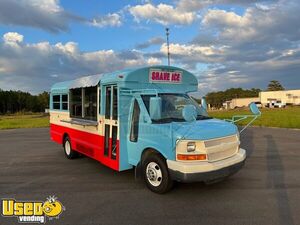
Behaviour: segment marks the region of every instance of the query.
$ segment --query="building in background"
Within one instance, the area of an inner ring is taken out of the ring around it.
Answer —
[[[284,90],[282,91],[264,91],[260,92],[258,97],[244,98],[237,98],[227,101],[226,100],[223,104],[223,108],[227,109],[231,109],[243,107],[247,107],[251,102],[255,102],[258,106],[259,107],[266,107],[275,108],[273,107],[281,108],[285,107],[287,105],[300,105],[300,90]]]
[[[285,90],[283,91],[264,91],[259,94],[260,101],[263,107],[277,107],[275,106],[281,107],[287,105],[300,105],[300,90]]]
[[[252,97],[250,98],[236,98],[229,101],[227,101],[223,103],[223,107],[226,109],[231,109],[244,107],[248,107],[248,105],[252,102],[256,102],[256,103],[260,102],[260,98],[258,97]]]

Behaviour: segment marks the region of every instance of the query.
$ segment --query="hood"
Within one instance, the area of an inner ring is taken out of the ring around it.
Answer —
[[[201,140],[205,140],[227,136],[236,134],[238,131],[237,126],[229,122],[224,121],[224,120],[213,119],[209,119],[207,120],[198,120],[194,122],[188,123],[172,123],[173,136],[175,140],[180,139]]]

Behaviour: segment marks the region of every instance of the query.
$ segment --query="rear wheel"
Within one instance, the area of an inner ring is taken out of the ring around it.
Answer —
[[[65,137],[63,144],[65,154],[68,159],[73,159],[77,157],[78,157],[78,153],[76,151],[72,150],[70,138],[68,137],[69,136]]]
[[[171,189],[173,185],[173,181],[171,179],[169,175],[168,170],[165,159],[161,156],[158,154],[151,154],[144,160],[143,165],[143,173],[145,182],[148,188],[152,191],[156,193],[162,194],[167,192]]]

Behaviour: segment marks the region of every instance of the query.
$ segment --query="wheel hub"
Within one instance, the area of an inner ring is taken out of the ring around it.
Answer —
[[[161,184],[162,180],[162,172],[158,164],[154,162],[150,162],[147,166],[146,171],[147,178],[150,184],[154,186],[159,186]]]

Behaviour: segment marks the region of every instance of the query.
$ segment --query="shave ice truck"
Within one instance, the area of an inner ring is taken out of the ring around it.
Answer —
[[[116,171],[122,171],[134,168],[136,176],[144,179],[146,185],[152,192],[163,193],[171,189],[174,181],[185,182],[198,182],[202,181],[208,183],[221,180],[233,174],[242,168],[246,158],[246,151],[240,147],[239,131],[233,120],[229,121],[220,120],[209,117],[206,111],[205,102],[201,107],[187,94],[198,90],[198,83],[196,77],[191,73],[180,68],[167,66],[155,66],[135,69],[128,69],[111,73],[88,76],[73,80],[57,83],[51,87],[50,102],[50,129],[51,139],[63,146],[65,155],[68,159],[72,159],[81,154],[92,158]]]

